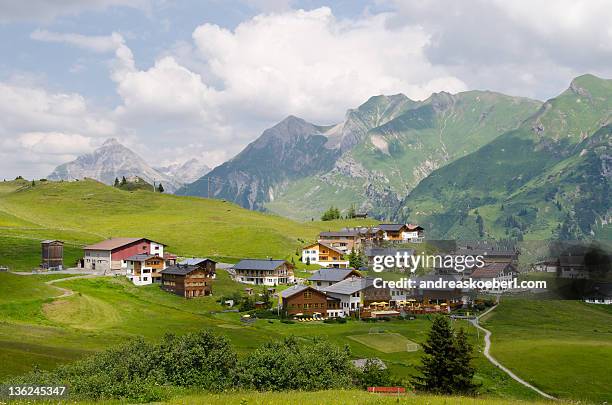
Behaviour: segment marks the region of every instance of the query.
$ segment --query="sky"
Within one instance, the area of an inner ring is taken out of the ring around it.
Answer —
[[[432,92],[480,89],[545,100],[567,89],[572,78],[587,72],[612,79],[612,0],[437,0],[371,0],[307,1],[289,0],[80,0],[0,0],[0,178],[43,178],[57,166],[93,149],[113,137],[142,155],[154,167],[199,157],[213,167],[234,156],[265,129],[291,114],[324,126],[342,121],[348,108],[355,108],[373,95],[403,93],[414,100],[426,99]]]

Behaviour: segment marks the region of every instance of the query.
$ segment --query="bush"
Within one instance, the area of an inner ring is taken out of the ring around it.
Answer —
[[[284,324],[295,324],[295,321],[286,319],[281,319],[281,321],[280,322]]]
[[[239,368],[240,384],[243,388],[267,391],[272,390],[304,390],[308,391],[345,388],[353,383],[351,377],[355,369],[349,360],[350,352],[347,347],[343,350],[325,340],[317,339],[307,343],[299,343],[296,338],[289,337],[284,340],[265,344],[261,347],[247,356]]]
[[[375,387],[402,386],[402,382],[394,378],[388,369],[384,368],[376,359],[367,359],[365,364],[362,370],[356,370],[355,375],[355,385],[364,389],[374,386]]]
[[[76,397],[95,399],[115,398],[139,402],[160,401],[166,399],[165,385],[189,387],[197,386],[209,390],[222,390],[231,386],[237,363],[236,355],[225,337],[215,335],[207,331],[204,331],[179,337],[167,334],[159,345],[151,344],[139,338],[130,343],[98,353],[82,360],[62,366],[51,372],[35,372],[16,379],[12,383],[23,385],[66,385],[70,387],[70,394]]]
[[[340,318],[335,318],[337,319],[337,323],[341,324],[345,324],[347,322],[346,318],[342,317],[338,317]]]

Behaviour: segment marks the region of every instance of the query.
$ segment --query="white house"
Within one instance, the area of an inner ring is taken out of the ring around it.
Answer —
[[[340,300],[340,310],[337,316],[347,316],[359,310],[362,305],[363,305],[365,293],[364,294],[365,289],[373,285],[373,279],[352,276],[321,290],[324,292],[330,297],[335,298]]]
[[[325,267],[346,268],[349,266],[349,261],[344,259],[343,255],[344,253],[341,249],[333,247],[327,244],[320,242],[316,242],[303,248],[302,253],[302,262],[305,263],[321,265]]]
[[[161,273],[166,267],[164,258],[157,255],[145,254],[139,254],[129,257],[125,260],[126,264],[126,277],[132,282],[138,286],[161,282]]]

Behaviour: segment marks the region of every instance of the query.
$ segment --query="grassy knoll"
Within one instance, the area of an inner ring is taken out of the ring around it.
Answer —
[[[5,235],[0,229],[0,266],[6,266],[11,270],[31,270],[38,267],[41,261],[41,252],[40,237],[35,237],[26,235]],[[82,249],[67,243],[64,247],[64,265],[67,267],[74,266],[79,258],[82,257]]]
[[[504,299],[498,308],[488,315],[484,326],[492,330],[492,355],[523,378],[545,391],[561,398],[598,402],[611,401],[612,397],[609,381],[610,364],[612,364],[612,309],[605,306],[591,305],[576,301],[560,301],[538,300]]]
[[[247,210],[229,202],[191,197],[184,197],[139,191],[130,192],[117,189],[91,180],[75,182],[39,182],[34,188],[23,182],[4,182],[0,191],[0,261],[5,260],[17,267],[31,267],[33,258],[20,263],[18,257],[39,257],[35,244],[43,238],[59,238],[77,244],[83,244],[114,236],[144,236],[159,240],[167,244],[170,251],[185,255],[202,255],[232,259],[247,257],[290,257],[296,249],[315,239],[320,231],[350,226],[374,224],[372,220],[342,220],[325,222],[315,221],[300,223],[277,216]]]

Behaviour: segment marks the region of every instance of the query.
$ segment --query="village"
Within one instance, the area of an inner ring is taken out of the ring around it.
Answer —
[[[301,248],[300,262],[311,270],[300,270],[301,277],[296,276],[296,264],[284,259],[267,258],[263,259],[245,258],[233,264],[221,263],[206,257],[180,257],[168,251],[164,242],[143,238],[116,237],[83,247],[83,256],[76,265],[78,271],[107,275],[123,276],[136,286],[157,285],[164,291],[189,299],[214,295],[214,288],[217,271],[226,271],[234,282],[245,284],[243,296],[253,296],[254,308],[263,309],[297,320],[319,320],[352,317],[362,319],[388,318],[418,314],[439,313],[450,313],[455,310],[472,308],[478,298],[485,294],[500,294],[503,290],[471,290],[463,288],[395,288],[375,286],[375,280],[382,275],[371,270],[376,256],[414,255],[417,248],[426,242],[424,228],[411,224],[381,224],[377,226],[345,228],[335,231],[320,232],[317,240]],[[456,256],[467,255],[484,256],[484,266],[467,268],[460,272],[437,266],[411,276],[417,282],[436,279],[459,280],[468,277],[479,280],[512,280],[517,274],[519,252],[516,248],[497,243],[481,241],[458,245],[451,254]],[[63,241],[47,240],[42,242],[42,269],[57,270],[63,268]],[[221,303],[232,308],[238,299],[228,299]]]

